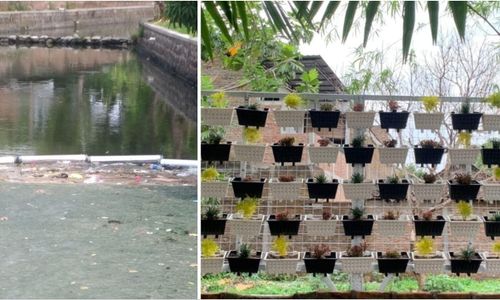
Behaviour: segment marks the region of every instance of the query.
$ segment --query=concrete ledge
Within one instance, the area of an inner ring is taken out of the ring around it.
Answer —
[[[159,163],[163,156],[159,155],[121,155],[119,156],[90,156],[88,157],[88,161],[92,163],[97,162],[155,162]]]
[[[2,156],[4,157],[0,157],[0,164],[12,164],[16,162],[17,158],[16,156]]]
[[[83,162],[87,160],[87,155],[81,154],[77,155],[48,155],[26,156],[19,156],[18,159],[19,162],[27,163],[30,162],[37,162],[41,161],[45,162],[62,161],[78,161]]]

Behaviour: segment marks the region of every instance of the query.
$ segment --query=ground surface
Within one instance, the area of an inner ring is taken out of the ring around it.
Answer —
[[[196,298],[196,292],[196,207],[196,186],[177,187],[171,186],[139,186],[131,187],[96,184],[28,184],[0,183],[0,254],[0,298]]]

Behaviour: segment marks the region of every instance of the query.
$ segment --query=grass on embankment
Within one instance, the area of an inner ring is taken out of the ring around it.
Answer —
[[[196,33],[193,33],[189,32],[187,28],[183,26],[179,26],[171,24],[170,23],[169,21],[165,20],[159,20],[152,23],[155,25],[160,26],[165,28],[171,30],[175,31],[179,33],[188,35],[191,37],[196,37]]]

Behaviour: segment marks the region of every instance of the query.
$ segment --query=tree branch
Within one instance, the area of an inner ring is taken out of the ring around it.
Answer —
[[[471,10],[477,15],[483,19],[496,33],[496,34],[500,36],[500,31],[498,31],[490,21],[484,16],[477,11],[473,6],[468,3],[467,6],[470,10]]]

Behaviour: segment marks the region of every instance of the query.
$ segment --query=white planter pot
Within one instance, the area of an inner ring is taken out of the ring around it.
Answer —
[[[483,130],[488,131],[499,131],[500,129],[500,114],[483,114],[482,118],[483,126]]]
[[[453,165],[470,165],[474,164],[477,158],[480,154],[480,149],[448,149],[448,161]]]
[[[500,273],[500,259],[496,258],[487,258],[489,254],[488,252],[487,252],[480,253],[481,258],[482,257],[486,267],[486,273],[492,275],[499,275]]]
[[[334,236],[336,233],[336,229],[338,221],[338,216],[333,216],[331,220],[322,220],[322,216],[318,216],[306,215],[303,222],[304,222],[307,234],[310,236]]]
[[[441,199],[445,186],[445,184],[439,183],[428,184],[422,183],[415,183],[410,186],[413,188],[413,192],[417,201],[421,203],[425,200],[437,201]]]
[[[230,231],[232,235],[238,236],[242,236],[251,237],[260,235],[261,230],[264,219],[264,215],[257,215],[251,219],[237,218],[235,214],[230,214],[227,219],[228,221],[228,226]]]
[[[474,239],[479,232],[484,223],[481,220],[478,216],[471,216],[477,219],[473,221],[452,220],[450,216],[445,216],[445,220],[448,222],[450,230],[451,235],[455,237],[461,237],[465,239]],[[461,217],[458,216],[453,216],[456,219]]]
[[[212,182],[202,182],[201,185],[201,196],[204,197],[213,197],[221,199],[225,197],[229,183],[226,181],[216,181]]]
[[[236,161],[257,162],[262,162],[264,158],[264,155],[266,146],[264,145],[245,145],[233,144],[233,149]]]
[[[201,260],[201,274],[202,276],[208,274],[217,274],[223,271],[222,270],[225,255],[226,251],[221,251],[219,255],[215,257],[202,257]]]
[[[303,185],[303,179],[298,180],[291,182],[279,182],[275,179],[271,179],[269,183],[270,192],[274,200],[295,200],[300,199],[301,195],[301,189]]]
[[[297,265],[299,261],[300,257],[300,253],[295,251],[291,253],[297,256],[293,258],[288,258],[278,259],[270,258],[270,252],[266,252],[264,258],[266,265],[266,273],[271,274],[296,274],[297,270]]]
[[[484,182],[482,182],[483,199],[486,201],[491,202],[496,201],[500,201],[500,184],[495,184]]]
[[[308,146],[307,149],[308,149],[309,157],[311,163],[335,163],[338,155],[339,150],[339,146],[328,146],[324,147],[318,146],[319,147]]]
[[[375,189],[375,184],[371,183],[359,183],[355,184],[349,183],[343,183],[342,185],[344,192],[345,198],[348,199],[356,199],[354,200],[361,199],[365,200],[368,199],[373,198],[373,193]]]
[[[349,128],[360,129],[371,128],[373,125],[375,114],[377,112],[358,112],[352,111],[350,112],[346,112],[346,117],[347,127]]]
[[[412,114],[414,115],[415,127],[416,129],[425,130],[425,129],[432,130],[436,130],[440,129],[441,125],[443,122],[444,118],[444,114],[442,113],[416,113],[416,112]]]
[[[346,252],[341,252],[340,255],[339,261],[341,264],[341,270],[344,272],[354,274],[367,273],[371,273],[373,270],[372,263],[375,262],[374,253],[370,251],[370,256],[364,257],[346,257]]]
[[[379,154],[380,162],[384,164],[404,164],[406,161],[408,151],[407,147],[394,148],[380,147],[382,148],[378,148]]]
[[[227,126],[231,125],[232,120],[234,112],[234,108],[201,108],[201,115],[202,123],[207,125],[216,126]]]
[[[375,223],[378,227],[380,233],[387,237],[396,236],[405,236],[407,232],[406,233],[407,226],[409,222],[409,218],[406,214],[402,216],[400,216],[399,220],[384,220],[382,216],[376,216],[376,221]]]
[[[415,273],[422,274],[442,274],[444,270],[444,264],[446,260],[445,255],[441,252],[436,252],[441,258],[416,258],[414,252],[411,253],[411,258],[414,265],[414,269]]]
[[[284,127],[303,128],[304,126],[306,110],[275,110],[274,115],[276,123],[279,127]]]

